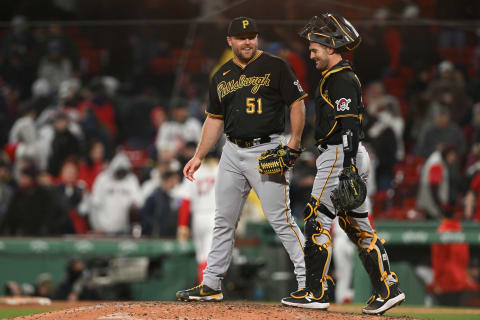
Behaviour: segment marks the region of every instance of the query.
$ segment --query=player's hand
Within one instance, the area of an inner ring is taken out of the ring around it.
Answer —
[[[193,174],[197,171],[201,164],[201,160],[199,158],[195,157],[193,157],[185,166],[183,170],[183,173],[185,177],[189,180],[193,182],[195,180],[193,176]]]
[[[298,151],[302,149],[301,146],[300,141],[295,141],[297,140],[289,139],[291,140],[287,143],[287,147],[288,147],[294,150]]]
[[[187,241],[190,236],[190,230],[188,226],[178,226],[177,231],[177,239],[178,241],[183,242]]]

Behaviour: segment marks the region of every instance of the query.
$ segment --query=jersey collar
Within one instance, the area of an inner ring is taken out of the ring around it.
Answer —
[[[257,59],[263,54],[263,51],[257,49],[257,51],[254,57],[252,57],[244,67],[236,61],[235,57],[233,58],[232,59],[233,63],[235,64],[242,69],[244,69],[250,64]]]
[[[335,65],[330,68],[326,70],[325,70],[321,73],[322,77],[325,77],[325,75],[330,73],[335,70],[339,69],[352,68],[350,61],[344,60],[343,59]]]

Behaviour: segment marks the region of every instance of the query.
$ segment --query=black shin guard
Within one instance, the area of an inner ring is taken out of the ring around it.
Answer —
[[[347,233],[350,240],[357,245],[360,259],[369,276],[373,289],[382,298],[387,300],[390,295],[390,288],[387,279],[390,275],[397,277],[390,270],[390,266],[387,253],[383,245],[384,241],[383,239],[379,239],[374,230],[373,233],[362,230],[357,226],[352,224],[350,220],[352,218],[364,218],[368,216],[368,214],[349,213],[342,212],[338,214],[340,227]],[[367,238],[372,239],[368,245],[364,244]]]
[[[304,232],[306,240],[304,249],[306,273],[306,287],[312,294],[314,299],[320,300],[324,297],[325,289],[324,283],[328,281],[328,285],[331,285],[333,290],[334,283],[332,277],[327,276],[328,268],[331,258],[332,249],[331,248],[331,237],[329,231],[323,229],[322,225],[317,218],[317,211],[321,205],[313,196],[307,205],[304,212],[305,218]],[[328,241],[322,244],[317,242],[316,238],[323,234],[328,236]]]
[[[390,295],[390,290],[389,285],[387,282],[387,278],[391,273],[387,254],[382,242],[377,238],[375,237],[371,240],[376,242],[372,246],[359,248],[359,253],[360,259],[368,274],[374,291],[383,299],[388,299]]]

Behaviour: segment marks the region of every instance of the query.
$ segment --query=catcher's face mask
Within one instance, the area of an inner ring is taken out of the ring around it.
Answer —
[[[359,34],[350,22],[342,16],[337,16],[327,13],[320,16],[314,16],[299,33],[299,36],[306,39],[340,51],[350,51],[355,49],[361,42],[361,38]]]

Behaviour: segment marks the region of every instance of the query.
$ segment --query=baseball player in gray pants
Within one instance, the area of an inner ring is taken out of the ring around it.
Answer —
[[[257,169],[258,159],[262,153],[285,143],[290,148],[298,150],[305,119],[305,108],[303,100],[306,96],[290,66],[280,58],[258,50],[258,31],[254,20],[245,16],[233,19],[229,26],[227,40],[235,56],[218,69],[211,80],[209,102],[206,112],[208,116],[203,126],[201,140],[194,156],[186,165],[183,172],[186,178],[193,181],[193,175],[200,165],[202,160],[218,139],[223,129],[228,138],[222,152],[215,189],[216,201],[215,224],[212,246],[208,256],[202,284],[193,288],[176,292],[177,298],[187,301],[197,300],[212,301],[223,301],[221,282],[231,263],[235,229],[249,192],[253,188],[260,199],[265,216],[282,242],[293,264],[299,290],[305,287],[305,267],[303,250],[304,238],[291,214],[289,200],[289,185],[290,173],[289,169],[283,174],[261,175]],[[290,107],[291,137],[288,142],[280,135],[285,129],[285,116],[286,106]]]
[[[405,300],[405,295],[399,287],[397,275],[391,270],[388,255],[384,246],[385,241],[379,238],[369,221],[368,214],[370,207],[368,199],[363,198],[355,207],[344,209],[347,198],[337,199],[338,187],[346,183],[355,187],[354,180],[342,176],[349,172],[354,173],[355,179],[366,181],[369,173],[369,155],[361,142],[364,136],[362,124],[364,108],[360,81],[354,72],[351,64],[341,56],[343,52],[354,50],[361,43],[361,37],[351,23],[342,16],[327,13],[313,17],[299,35],[308,41],[310,57],[315,63],[315,68],[323,73],[315,92],[316,120],[315,136],[320,154],[316,161],[317,173],[312,190],[311,199],[307,204],[304,212],[305,218],[305,256],[307,273],[306,288],[302,293],[281,299],[283,304],[303,308],[328,309],[333,289],[333,282],[328,274],[331,259],[332,245],[330,229],[333,220],[338,216],[339,224],[349,238],[357,247],[360,259],[369,276],[373,291],[372,297],[361,311],[366,314],[379,315],[400,304]],[[360,190],[355,189],[354,193],[358,195]]]

